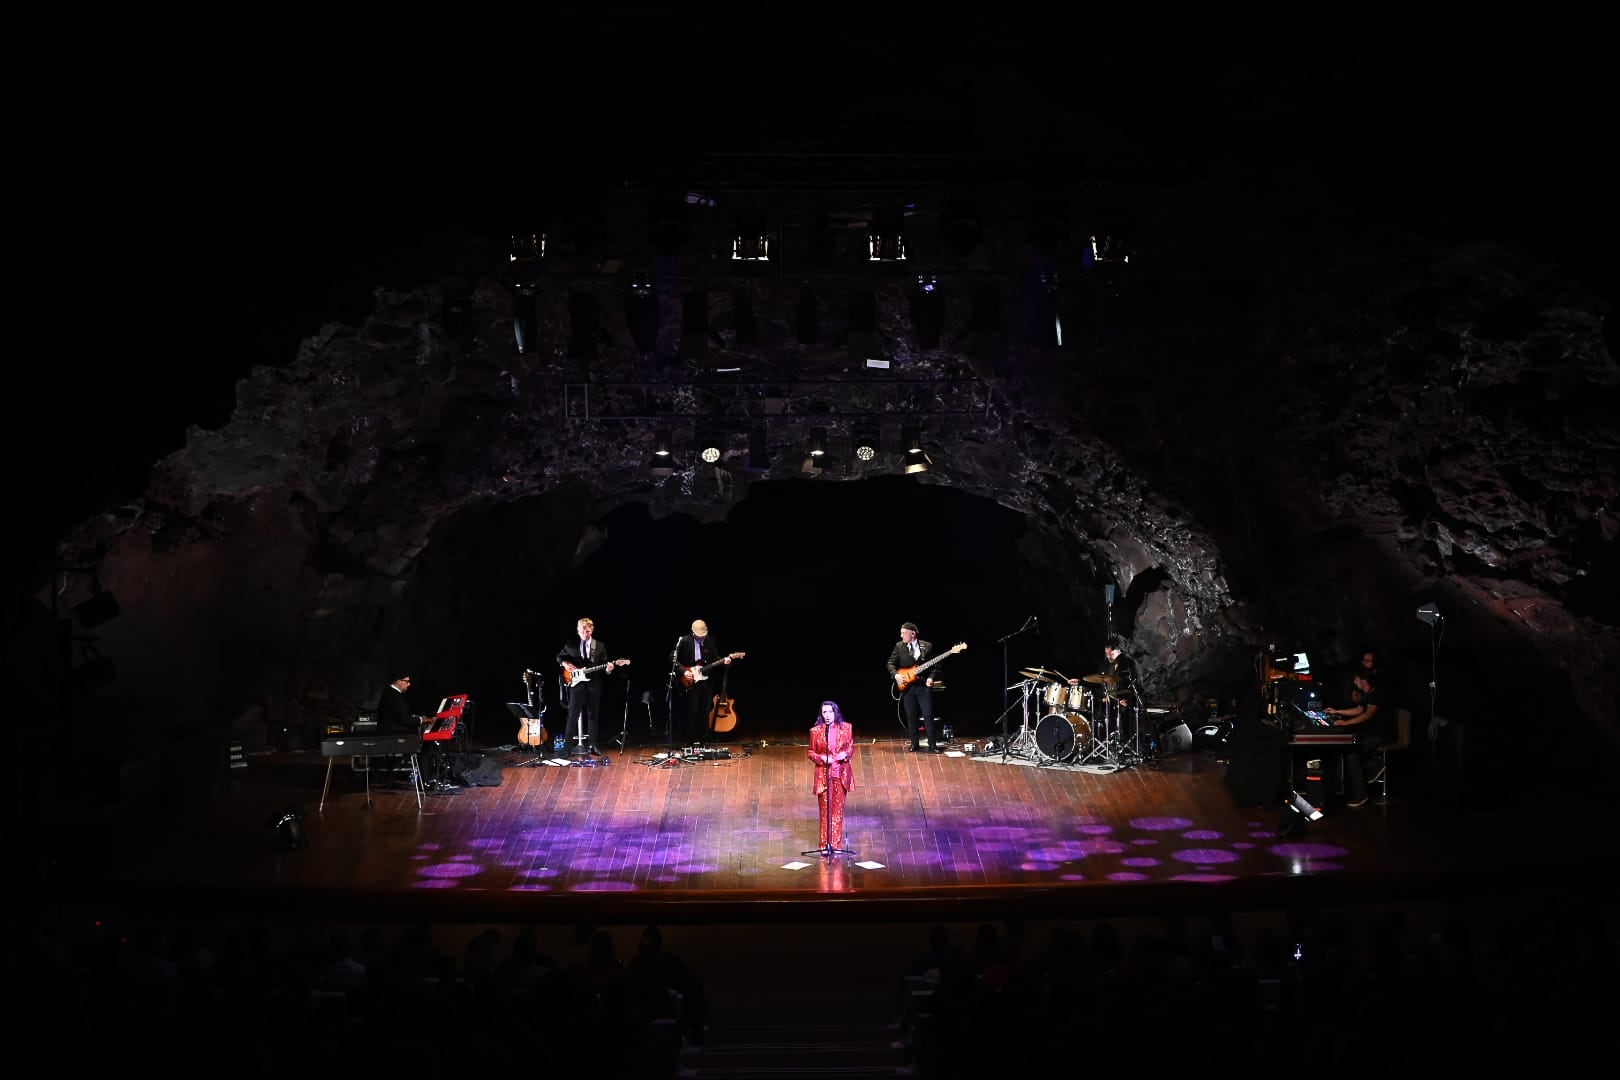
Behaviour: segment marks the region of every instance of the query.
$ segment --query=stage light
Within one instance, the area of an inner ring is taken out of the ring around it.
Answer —
[[[669,476],[675,471],[675,464],[672,446],[672,433],[667,429],[660,429],[655,434],[655,446],[650,467],[652,474],[656,476]]]
[[[1434,603],[1426,603],[1417,609],[1416,615],[1419,620],[1431,626],[1443,621],[1443,617]]]
[[[1090,237],[1090,253],[1092,263],[1111,263],[1128,264],[1130,260],[1130,250],[1123,238],[1116,234],[1095,234]]]
[[[760,210],[746,209],[738,212],[734,239],[732,259],[739,261],[768,261],[770,257],[770,241],[765,214]]]
[[[918,425],[912,424],[903,426],[902,435],[902,444],[905,454],[904,473],[909,475],[926,472],[932,464],[931,460],[924,450]]]
[[[856,431],[854,447],[855,458],[864,462],[873,460],[879,449],[879,433],[876,425],[861,425]]]
[[[660,322],[657,298],[649,275],[633,275],[626,294],[625,305],[626,321],[638,351],[642,353],[652,353],[656,349]]]
[[[516,263],[528,260],[542,259],[546,253],[546,233],[531,231],[511,234],[509,248],[509,263]]]
[[[721,432],[711,429],[700,429],[697,443],[701,460],[708,464],[717,464],[723,456]]]
[[[917,285],[910,298],[910,315],[917,345],[923,348],[939,348],[945,319],[944,298],[935,275],[919,275]]]
[[[809,452],[812,457],[819,458],[826,454],[827,436],[827,429],[823,427],[817,427],[812,430],[809,448]]]
[[[906,249],[904,233],[904,214],[899,208],[885,207],[874,211],[869,227],[869,261],[893,262],[906,260]]]
[[[512,299],[514,340],[519,354],[525,354],[534,348],[538,320],[536,309],[535,288],[532,284],[513,284],[513,295]]]

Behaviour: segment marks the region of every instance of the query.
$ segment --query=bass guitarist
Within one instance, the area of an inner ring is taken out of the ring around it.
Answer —
[[[568,642],[557,652],[556,661],[562,667],[564,680],[567,685],[567,743],[570,752],[600,756],[599,735],[605,678],[616,666],[627,664],[627,660],[611,660],[605,646],[594,637],[594,621],[587,617],[579,619],[576,626],[578,636]]]
[[[710,736],[710,714],[715,702],[717,682],[710,677],[721,672],[739,655],[723,653],[703,618],[691,623],[691,633],[679,637],[674,652],[674,684],[677,689],[676,714],[679,718],[679,730],[673,733],[685,746],[702,747]]]
[[[943,752],[937,741],[932,691],[938,666],[934,665],[920,678],[911,677],[911,670],[928,661],[933,651],[933,643],[919,639],[917,624],[908,621],[902,624],[899,640],[891,652],[887,665],[893,684],[899,688],[899,710],[909,738],[908,752],[918,752],[918,724],[922,724],[926,734],[928,751],[935,754]]]

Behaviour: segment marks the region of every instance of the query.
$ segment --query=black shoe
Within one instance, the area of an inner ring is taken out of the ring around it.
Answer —
[[[942,747],[936,746],[929,747],[929,752],[935,754],[939,754],[944,752]]]
[[[918,752],[919,746],[914,743],[908,746],[908,752]]]

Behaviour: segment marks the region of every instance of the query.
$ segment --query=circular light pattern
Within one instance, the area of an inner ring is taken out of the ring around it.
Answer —
[[[856,448],[856,455],[859,460],[864,461],[871,461],[875,456],[875,452],[874,448],[868,445],[861,445]]]
[[[721,452],[716,446],[704,447],[701,453],[701,457],[704,462],[712,464],[720,460]]]

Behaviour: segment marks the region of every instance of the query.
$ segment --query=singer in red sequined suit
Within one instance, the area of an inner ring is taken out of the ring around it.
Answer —
[[[819,847],[843,848],[844,840],[844,809],[847,792],[853,787],[853,771],[852,760],[855,749],[852,726],[844,719],[840,708],[835,702],[826,701],[821,704],[820,717],[810,733],[809,758],[815,764],[814,787],[820,808]]]

